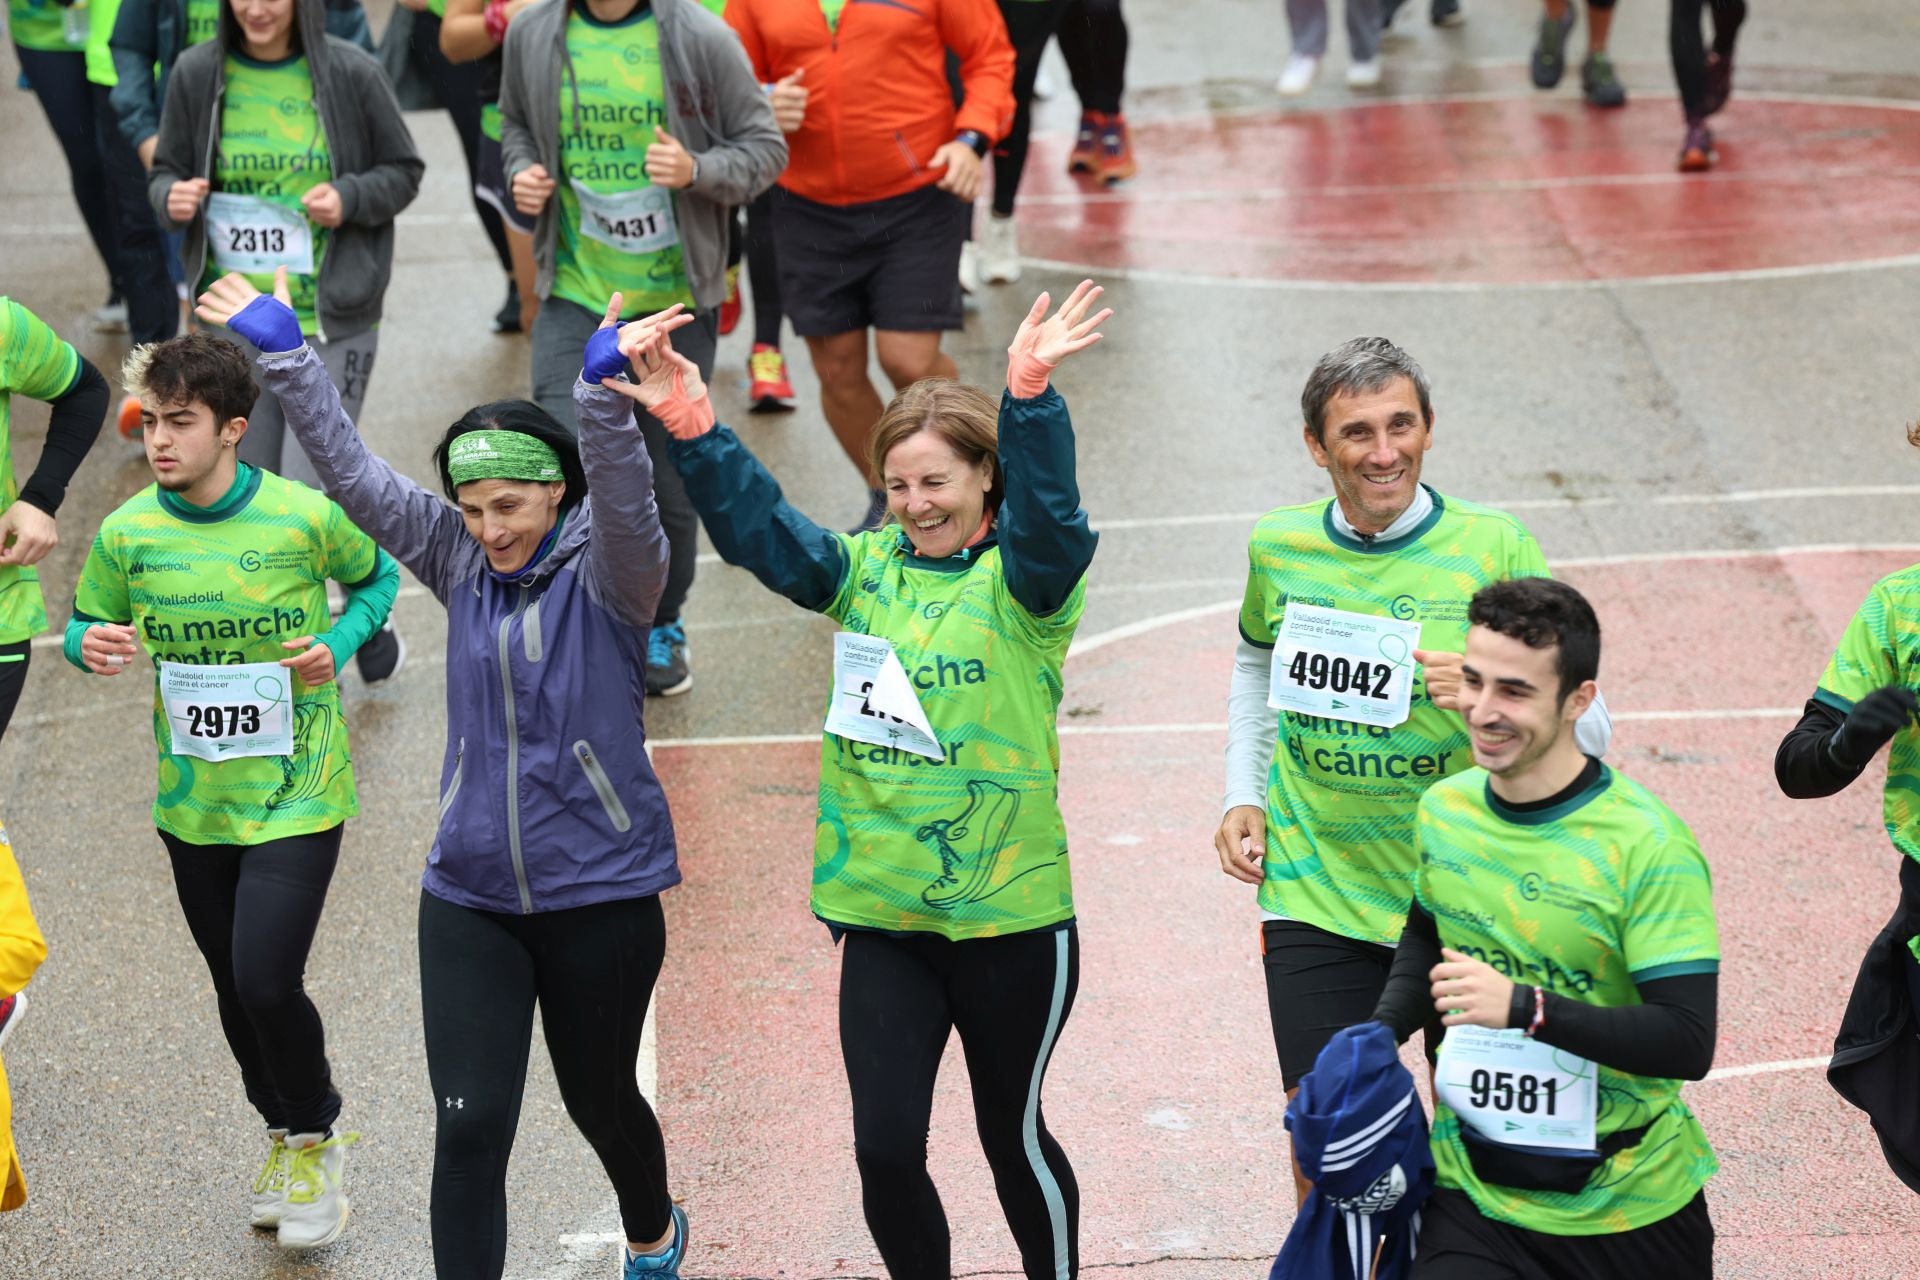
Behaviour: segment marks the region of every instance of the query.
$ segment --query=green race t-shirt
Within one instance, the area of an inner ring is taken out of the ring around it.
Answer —
[[[1082,582],[1058,611],[1042,619],[1029,613],[1008,592],[997,545],[943,560],[925,560],[903,550],[897,528],[842,537],[849,567],[836,595],[820,610],[847,631],[889,640],[945,753],[940,760],[827,733],[823,739],[811,908],[824,921],[861,928],[936,933],[959,940],[1027,931],[1070,919],[1073,911],[1065,830],[1057,799],[1059,756],[1055,716],[1062,694],[1062,663],[1085,606]]]
[[[1605,1008],[1640,1004],[1638,984],[1662,978],[1718,972],[1719,952],[1708,865],[1688,827],[1643,786],[1604,767],[1593,785],[1560,806],[1522,814],[1494,809],[1484,769],[1473,768],[1433,784],[1418,804],[1420,864],[1415,896],[1435,919],[1442,944],[1482,960],[1512,980]],[[1597,1137],[1650,1125],[1644,1138],[1609,1157],[1577,1194],[1517,1189],[1479,1181],[1469,1161],[1456,1113],[1438,1103],[1431,1137],[1438,1185],[1464,1191],[1487,1217],[1533,1231],[1559,1235],[1611,1234],[1650,1225],[1685,1207],[1719,1166],[1701,1127],[1681,1098],[1681,1081],[1630,1075],[1598,1064]]]
[[[1920,689],[1920,564],[1896,572],[1876,583],[1847,627],[1813,697],[1843,714],[1870,692],[1893,684]],[[1910,723],[1891,740],[1883,799],[1884,824],[1895,848],[1909,858],[1920,859],[1920,728]]]
[[[289,655],[280,642],[329,630],[327,578],[353,585],[369,579],[378,565],[376,545],[327,497],[299,483],[248,467],[235,492],[211,509],[196,509],[152,485],[106,517],[85,562],[76,592],[75,613],[97,620],[131,624],[150,660],[203,665],[277,661]],[[155,678],[153,725],[160,766],[153,818],[159,828],[188,842],[248,845],[329,829],[358,812],[346,727],[335,682],[316,688],[294,683],[294,751],[291,757],[251,757],[213,762],[174,753]]]
[[[10,402],[13,392],[48,402],[66,393],[73,385],[80,369],[78,353],[28,310],[9,298],[0,297],[0,510],[5,510],[17,499],[18,490],[11,457]],[[37,571],[33,566],[0,566],[0,644],[17,644],[46,629],[47,619]]]
[[[568,18],[565,39],[575,75],[561,78],[556,107],[559,113],[562,174],[558,183],[559,210],[553,292],[597,314],[603,313],[611,292],[623,293],[623,317],[637,317],[677,303],[693,304],[671,192],[654,186],[645,171],[646,150],[666,123],[665,88],[660,60],[658,28],[651,12],[637,12],[618,24],[603,24],[576,10]]]
[[[309,63],[302,54],[268,65],[238,54],[228,54],[225,64],[225,90],[212,189],[221,192],[260,198],[300,216],[312,234],[312,272],[289,272],[288,281],[294,308],[304,335],[318,333],[315,305],[317,279],[328,240],[328,230],[307,217],[299,199],[314,186],[332,181],[329,145],[316,110]],[[225,271],[214,261],[223,247],[210,242],[201,286],[204,290]],[[272,292],[273,272],[247,272],[247,277],[261,292]]]
[[[23,48],[39,51],[80,52],[86,43],[89,30],[88,14],[85,6],[62,7],[51,0],[8,0],[8,28],[11,39]]]
[[[192,47],[213,38],[217,33],[221,0],[186,0],[186,23],[183,48]]]
[[[1275,755],[1269,773],[1265,877],[1258,896],[1263,911],[1356,939],[1393,946],[1403,928],[1416,866],[1414,835],[1415,807],[1426,787],[1472,763],[1461,717],[1428,701],[1423,674],[1416,676],[1409,719],[1390,729],[1288,712],[1279,715]],[[1489,582],[1548,573],[1537,544],[1520,522],[1502,512],[1433,494],[1434,510],[1417,528],[1396,539],[1365,544],[1340,532],[1332,522],[1330,500],[1275,510],[1259,520],[1249,544],[1250,570],[1239,622],[1242,637],[1263,649],[1275,646],[1288,601],[1420,622],[1420,648],[1461,652],[1471,597]]]

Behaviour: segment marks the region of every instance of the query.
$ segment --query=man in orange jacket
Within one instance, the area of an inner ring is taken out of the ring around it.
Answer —
[[[956,365],[940,348],[940,334],[963,325],[957,266],[981,182],[981,157],[1012,123],[1014,54],[995,0],[729,0],[725,13],[770,93],[776,119],[789,138],[790,162],[774,190],[775,236],[783,298],[796,332],[806,339],[821,386],[823,411],[842,448],[864,473],[869,435],[884,406],[869,377],[867,329],[872,329],[879,362],[896,390],[928,376],[956,376]],[[948,49],[957,56],[964,98],[956,110],[945,70]],[[877,528],[887,514],[884,493],[874,490],[861,528]]]

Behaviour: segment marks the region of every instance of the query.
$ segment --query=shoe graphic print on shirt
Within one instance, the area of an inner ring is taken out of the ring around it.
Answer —
[[[990,781],[977,779],[967,781],[968,804],[957,817],[937,819],[918,828],[916,838],[933,846],[940,857],[941,877],[922,891],[922,900],[931,908],[945,911],[961,904],[982,901],[1006,887],[1010,880],[994,886],[992,874],[1006,845],[1020,807],[1020,793]],[[1045,868],[1031,866],[1023,875]]]

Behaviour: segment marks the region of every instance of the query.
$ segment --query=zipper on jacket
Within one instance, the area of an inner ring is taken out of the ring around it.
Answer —
[[[577,740],[572,747],[573,753],[579,761],[616,831],[624,833],[631,829],[631,821],[628,813],[613,787],[610,779],[592,752],[590,745],[584,740]]]
[[[439,808],[438,819],[443,822],[456,796],[461,784],[463,765],[465,738],[461,737],[457,746],[455,768],[452,774],[448,788],[441,801]]]
[[[518,800],[518,774],[519,746],[517,734],[517,713],[512,683],[510,630],[513,623],[529,604],[529,585],[522,583],[520,601],[501,623],[498,633],[498,651],[504,700],[503,705],[507,748],[506,777],[507,838],[522,914],[532,914],[533,907],[523,855]]]

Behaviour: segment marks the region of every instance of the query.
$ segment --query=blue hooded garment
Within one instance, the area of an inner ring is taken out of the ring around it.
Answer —
[[[1375,1251],[1383,1237],[1388,1245],[1373,1276],[1380,1280],[1402,1280],[1411,1273],[1421,1207],[1432,1188],[1434,1170],[1425,1114],[1412,1077],[1400,1061],[1394,1036],[1381,1023],[1368,1022],[1338,1032],[1323,1050],[1289,1106],[1285,1120],[1301,1170],[1314,1184],[1271,1270],[1269,1280],[1368,1280]]]

